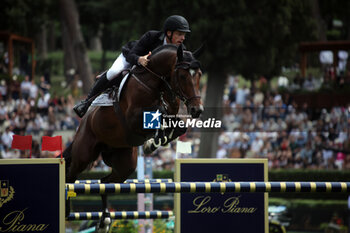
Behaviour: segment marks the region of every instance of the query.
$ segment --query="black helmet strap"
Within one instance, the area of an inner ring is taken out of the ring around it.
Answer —
[[[172,30],[171,33],[170,38],[167,33],[169,30],[165,32],[166,37],[169,39],[170,43],[172,42],[173,32]]]

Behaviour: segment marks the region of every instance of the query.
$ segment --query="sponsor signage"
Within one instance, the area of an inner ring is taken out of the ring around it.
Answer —
[[[180,193],[175,195],[175,214],[176,212],[175,229],[175,233],[199,233],[226,232],[245,233],[249,232],[260,233],[268,233],[268,214],[267,209],[268,201],[268,197],[266,193]],[[255,181],[267,181],[268,168],[266,159],[178,159],[176,162],[175,181],[180,182],[222,182]]]
[[[64,160],[58,159],[0,159],[0,232],[34,232],[61,233],[65,232],[64,213],[65,204],[64,195],[65,195]]]

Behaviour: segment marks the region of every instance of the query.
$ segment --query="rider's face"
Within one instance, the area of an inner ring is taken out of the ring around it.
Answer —
[[[180,45],[185,39],[186,32],[174,31],[172,37],[171,42],[173,44]],[[169,30],[167,33],[168,37],[170,37],[171,36],[171,32]]]

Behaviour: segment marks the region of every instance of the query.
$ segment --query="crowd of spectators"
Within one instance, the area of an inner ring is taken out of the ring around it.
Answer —
[[[219,140],[220,147],[217,156],[221,157],[268,158],[270,168],[278,168],[339,169],[350,168],[350,140],[349,136],[350,110],[350,106],[335,106],[330,109],[314,109],[305,103],[301,107],[294,101],[290,99],[289,95],[285,95],[248,91],[244,96],[245,100],[243,104],[233,101],[228,100],[226,103],[226,109],[223,120],[226,128],[221,134]]]
[[[269,168],[297,168],[320,169],[350,169],[350,134],[349,130],[350,116],[350,106],[335,106],[329,109],[318,109],[308,106],[306,102],[299,106],[286,91],[286,94],[268,92],[261,89],[238,84],[237,77],[229,77],[227,91],[223,99],[223,127],[219,137],[219,144],[216,158],[268,158]],[[52,94],[50,84],[43,75],[37,84],[26,75],[22,82],[14,81],[9,85],[5,81],[1,81],[0,90],[0,133],[1,139],[0,152],[2,158],[16,158],[21,156],[19,151],[10,149],[12,135],[33,135],[33,157],[39,157],[51,156],[40,151],[40,140],[43,135],[51,136],[56,130],[75,130],[79,124],[79,118],[71,111],[76,101],[70,94],[66,97]],[[176,143],[171,143],[168,147],[159,149],[153,154],[155,170],[164,169],[173,169],[174,161],[176,154]],[[192,132],[186,134],[183,139],[192,142],[193,153],[191,155],[181,154],[180,156],[197,157],[200,141],[200,132]],[[308,90],[321,86],[310,75],[301,86],[292,82],[287,85],[288,89],[301,88]],[[105,164],[100,159],[94,169],[101,170],[106,170]]]
[[[73,113],[72,108],[76,102],[70,94],[67,97],[51,94],[50,88],[51,88],[49,80],[42,76],[37,84],[27,74],[22,81],[18,81],[15,75],[12,82],[1,81],[0,86],[0,134],[1,138],[0,151],[1,158],[17,158],[25,156],[25,153],[11,149],[12,137],[13,134],[20,135],[33,135],[33,144],[32,157],[41,157],[54,156],[50,153],[41,151],[40,146],[41,136],[52,136],[56,130],[75,130],[79,123],[78,119]]]
[[[296,102],[287,91],[285,94],[278,93],[264,92],[260,89],[243,85],[238,86],[238,77],[229,77],[227,92],[223,100],[223,128],[219,138],[219,143],[216,158],[268,158],[269,168],[345,169],[350,169],[350,105],[342,106],[334,106],[328,109],[308,106],[307,101],[301,104]],[[161,169],[171,167],[174,162],[175,157],[180,155],[175,153],[175,143],[168,148],[159,149],[155,154],[155,169]],[[322,82],[310,76],[303,82],[298,81],[298,88],[294,82],[290,82],[285,88],[313,91],[321,87]],[[192,156],[196,157],[199,146],[199,133],[188,135],[186,141],[191,141],[193,145],[193,151]],[[262,84],[267,80],[261,79]]]

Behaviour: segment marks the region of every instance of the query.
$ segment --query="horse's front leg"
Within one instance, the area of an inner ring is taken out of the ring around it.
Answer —
[[[146,141],[143,146],[143,150],[145,154],[149,154],[151,153],[161,146],[166,145],[168,142],[168,136],[167,136],[164,128],[160,128],[162,129],[157,129],[155,136]]]
[[[150,154],[161,146],[165,146],[166,145],[170,142],[174,140],[178,137],[182,135],[187,131],[187,127],[181,127],[180,128],[178,124],[172,124],[177,126],[175,128],[171,127],[165,129],[159,130],[162,132],[160,133],[158,132],[155,136],[155,137],[150,139],[145,142],[143,146],[143,150],[145,154]],[[178,121],[181,119],[177,118],[176,118],[172,121]]]
[[[107,201],[107,196],[106,194],[102,194],[101,196],[102,202],[102,207],[103,209],[102,216],[99,223],[96,226],[96,231],[99,233],[105,233],[109,232],[110,227],[111,223],[111,219],[109,211],[107,206],[108,200]]]

